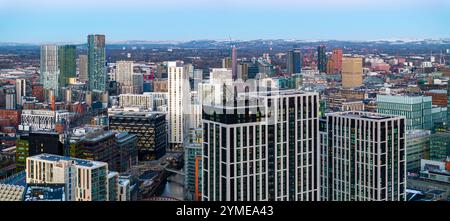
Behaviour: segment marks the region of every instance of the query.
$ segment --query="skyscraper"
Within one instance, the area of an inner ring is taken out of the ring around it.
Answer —
[[[238,72],[237,59],[237,50],[235,46],[233,44],[232,49],[232,58],[231,56],[232,62],[232,79],[235,80],[237,79]]]
[[[304,93],[296,91],[278,91],[251,93],[234,94],[235,99],[225,104],[204,105],[203,120],[203,181],[202,200],[207,201],[247,201],[318,200],[319,192],[319,98],[318,93]]]
[[[188,124],[186,115],[188,114],[189,110],[188,106],[190,101],[189,92],[190,87],[188,74],[182,62],[178,61],[174,61],[172,62],[168,62],[168,107],[168,120],[169,124],[168,127],[169,143],[171,148],[181,148],[188,136]]]
[[[362,64],[362,58],[361,58],[346,57],[342,59],[342,87],[345,88],[354,88],[362,85],[363,81],[362,77],[363,73]]]
[[[301,50],[299,49],[295,49],[293,50],[289,50],[287,56],[287,73],[292,74],[297,73],[301,73],[302,64],[301,59],[302,61],[301,54]]]
[[[54,45],[42,45],[40,53],[40,80],[43,85],[45,90],[50,91],[51,89],[57,98],[59,94],[59,76],[60,74],[58,58],[58,46]]]
[[[328,144],[328,180],[329,194],[328,199],[332,201],[406,201],[406,169],[405,136],[405,118],[401,117],[365,112],[340,112],[327,114]]]
[[[22,97],[25,96],[26,96],[26,80],[24,79],[16,79],[16,96],[17,102],[15,102],[19,105],[22,105]]]
[[[116,64],[116,80],[119,84],[121,94],[133,93],[133,61],[117,61]]]
[[[102,92],[106,91],[106,63],[105,40],[105,35],[88,35],[88,77],[89,89],[92,91],[98,91]]]
[[[326,71],[327,64],[326,53],[326,47],[325,45],[321,45],[319,46],[318,47],[318,52],[317,67],[319,72],[322,73]]]
[[[76,46],[74,45],[63,45],[65,46],[60,46],[58,49],[58,56],[60,73],[59,82],[59,88],[66,87],[69,83],[69,78],[75,78],[76,76]]]
[[[79,75],[78,77],[80,82],[87,82],[88,80],[88,56],[86,55],[79,55]]]

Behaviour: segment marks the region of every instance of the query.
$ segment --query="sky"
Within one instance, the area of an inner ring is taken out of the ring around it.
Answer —
[[[108,42],[131,40],[166,41],[182,41],[208,39],[217,40],[287,39],[310,40],[358,40],[450,38],[450,0],[444,0],[108,0],[0,0],[0,42],[34,43],[85,42],[88,34],[105,34]]]

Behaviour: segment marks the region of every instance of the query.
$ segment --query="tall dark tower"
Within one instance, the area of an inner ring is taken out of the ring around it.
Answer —
[[[317,66],[319,72],[322,73],[326,71],[326,65],[327,61],[326,56],[326,49],[325,45],[319,45],[317,51],[318,49],[318,53]]]
[[[237,66],[237,55],[236,48],[233,44],[232,49],[232,57],[231,55],[232,61],[232,76],[233,80],[236,80],[237,78],[238,67]]]

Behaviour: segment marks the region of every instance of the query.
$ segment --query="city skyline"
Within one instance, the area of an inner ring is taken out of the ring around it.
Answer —
[[[450,3],[442,0],[422,1],[402,1],[391,2],[384,0],[375,2],[366,0],[362,1],[347,0],[337,2],[322,0],[312,2],[284,0],[274,2],[265,0],[240,2],[232,0],[218,2],[198,0],[188,2],[176,0],[161,2],[134,0],[129,1],[125,4],[120,1],[100,1],[93,3],[86,1],[64,1],[64,3],[49,0],[36,2],[26,0],[16,1],[0,0],[0,19],[8,22],[0,23],[0,42],[33,43],[60,42],[84,42],[84,36],[93,33],[101,33],[109,36],[111,41],[139,40],[156,41],[160,40],[183,41],[201,39],[236,39],[240,40],[261,39],[305,39],[328,40],[364,40],[426,38],[450,38],[450,32],[446,27],[450,27]]]

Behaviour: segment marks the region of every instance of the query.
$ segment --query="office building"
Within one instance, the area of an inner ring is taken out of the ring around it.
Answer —
[[[65,194],[67,201],[109,201],[109,193],[108,164],[104,162],[85,160],[74,158],[48,154],[41,154],[27,158],[26,175],[26,181],[28,185],[41,184],[64,184]]]
[[[268,91],[270,92],[242,93],[236,93],[226,103],[218,105],[204,105],[203,112],[203,148],[202,201],[280,201],[284,200],[297,201],[305,200],[314,201],[319,199],[319,97],[317,93],[304,93],[296,91]],[[229,96],[223,94],[224,98]]]
[[[64,46],[59,46],[58,51],[58,57],[60,73],[59,80],[58,78],[59,84],[59,88],[67,87],[69,84],[69,79],[72,78],[76,78],[76,46],[74,45],[62,45]]]
[[[301,49],[295,49],[293,50],[289,50],[287,54],[287,72],[288,74],[301,73],[302,63]]]
[[[58,97],[59,93],[59,81],[60,73],[58,55],[58,46],[54,45],[42,45],[40,51],[40,81],[43,85],[44,89],[48,91],[53,91],[54,96]]]
[[[115,131],[115,145],[119,156],[117,161],[115,163],[117,164],[113,168],[118,172],[125,172],[129,170],[132,166],[137,165],[138,161],[138,145],[137,147],[138,139],[138,135],[125,132]]]
[[[86,55],[79,55],[79,71],[78,80],[83,83],[87,82],[88,80],[88,56]]]
[[[430,146],[430,142],[431,132],[428,130],[407,130],[405,135],[406,137],[406,151],[407,155],[406,159],[407,165],[407,172],[413,172],[418,173],[420,170],[420,163],[421,159],[429,159]]]
[[[52,111],[48,110],[23,110],[21,116],[21,123],[19,126],[19,130],[24,131],[54,131],[56,124],[63,124],[67,125],[69,122],[70,112],[63,110]]]
[[[420,129],[431,130],[433,126],[432,117],[432,98],[427,96],[413,95],[398,96],[394,95],[377,95],[376,101],[377,105],[377,112],[384,114],[404,116],[406,117],[406,130]]]
[[[19,105],[22,105],[22,97],[26,96],[26,80],[24,79],[16,79],[16,96],[17,102],[15,102]]]
[[[165,154],[167,145],[167,127],[165,116],[165,114],[153,112],[135,111],[129,111],[121,109],[108,109],[109,125],[110,130],[125,131],[131,134],[136,134],[138,138],[137,144],[139,161],[152,160],[158,159]]]
[[[189,110],[188,107],[190,99],[189,98],[189,81],[188,74],[185,69],[184,65],[180,62],[168,62],[168,104],[168,130],[169,142],[170,148],[180,149],[187,138],[187,134],[188,126],[186,115]]]
[[[326,49],[325,45],[319,45],[317,51],[318,55],[317,60],[317,70],[321,73],[322,73],[326,72],[327,62],[326,53]]]
[[[384,115],[375,113],[363,112],[339,112],[327,114],[328,146],[328,184],[328,200],[333,201],[406,201],[406,169],[405,118],[400,116]]]
[[[75,128],[70,136],[70,156],[77,158],[88,160],[99,161],[108,163],[108,168],[113,171],[119,171],[118,165],[120,165],[119,160],[119,152],[116,145],[115,140],[115,133],[112,131],[105,131],[102,127],[86,126],[79,128]]]
[[[362,58],[355,58],[345,57],[343,58],[342,59],[342,74],[341,72],[342,80],[342,87],[345,88],[353,88],[361,86],[363,83],[363,79]]]
[[[88,59],[88,88],[92,91],[98,91],[102,92],[106,91],[106,64],[105,35],[88,35],[88,55],[87,53]]]

